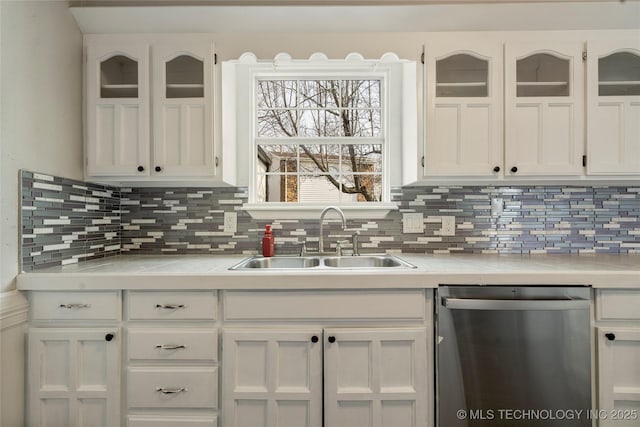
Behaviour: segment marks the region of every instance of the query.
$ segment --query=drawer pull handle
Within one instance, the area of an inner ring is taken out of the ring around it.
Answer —
[[[185,387],[175,388],[171,388],[157,387],[155,391],[164,394],[177,394],[183,392],[187,392],[187,390]]]
[[[183,304],[156,304],[156,308],[160,309],[175,310],[185,308],[185,305]]]
[[[164,345],[159,344],[155,346],[156,349],[169,350],[186,349],[186,346],[184,345],[168,344],[162,344]]]
[[[81,309],[90,308],[90,304],[74,303],[70,303],[72,304],[60,304],[59,306],[60,308],[71,309]]]

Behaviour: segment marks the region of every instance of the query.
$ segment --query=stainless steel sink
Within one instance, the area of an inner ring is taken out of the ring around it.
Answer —
[[[245,269],[299,269],[310,268],[319,266],[321,262],[320,258],[314,257],[253,257],[243,261],[230,268],[230,270]]]
[[[415,268],[416,267],[396,257],[389,255],[374,255],[370,256],[356,256],[334,257],[328,257],[323,260],[325,266],[333,268],[345,268],[347,269],[360,268]]]
[[[398,268],[403,269],[416,267],[392,255],[384,254],[382,255],[345,256],[283,257],[272,257],[266,258],[258,256],[246,259],[230,268],[230,270],[273,269],[365,269]]]

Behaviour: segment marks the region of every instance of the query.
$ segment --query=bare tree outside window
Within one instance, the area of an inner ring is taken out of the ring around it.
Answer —
[[[257,122],[258,164],[259,200],[277,202],[374,202],[381,201],[382,191],[383,140],[381,125],[381,80],[258,80],[257,85]]]

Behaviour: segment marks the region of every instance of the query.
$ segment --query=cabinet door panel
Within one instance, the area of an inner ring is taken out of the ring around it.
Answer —
[[[582,43],[508,43],[505,48],[505,168],[510,171],[514,166],[518,170],[510,173],[516,176],[561,175],[579,175],[583,174],[582,159],[584,152],[583,128],[584,80],[582,69]]]
[[[401,426],[418,426],[427,425],[426,402],[428,398],[427,391],[427,361],[426,328],[378,328],[342,329],[325,329],[325,424],[333,426],[346,425],[353,427],[376,425]],[[326,337],[334,337],[335,341],[331,342]]]
[[[133,41],[125,45],[121,43],[113,43],[103,40],[96,40],[88,44],[85,74],[86,78],[85,100],[86,104],[86,136],[87,176],[135,177],[148,174],[150,117],[149,112],[149,44]],[[130,63],[134,66],[130,70],[124,62]],[[138,171],[138,166],[143,166],[145,171]]]
[[[30,426],[70,426],[111,427],[120,423],[120,345],[119,332],[113,329],[45,328],[30,328],[28,338],[28,420]],[[106,335],[111,335],[110,340],[106,339]]]
[[[600,427],[619,426],[637,426],[640,415],[640,328],[597,327],[599,364],[598,368],[599,386],[599,409],[606,412],[607,418],[600,421]],[[612,416],[614,412],[623,416],[616,419]],[[635,415],[630,411],[626,417],[624,410],[631,411],[636,410]]]
[[[247,426],[289,427],[294,426],[317,427],[322,426],[322,343],[322,329],[311,328],[302,330],[288,329],[282,330],[230,329],[223,331],[223,395],[224,425],[230,427]],[[312,339],[314,336],[318,338],[315,343]]]
[[[640,88],[640,43],[636,38],[627,40],[610,40],[588,41],[587,46],[588,55],[587,63],[587,169],[589,174],[602,175],[627,175],[640,173]]]
[[[498,43],[476,43],[449,42],[426,44],[425,49],[425,64],[426,128],[424,172],[425,176],[494,176],[493,168],[502,165],[502,46]]]
[[[215,172],[213,142],[213,44],[208,42],[192,43],[186,44],[173,43],[153,46],[154,96],[153,118],[154,124],[153,163],[162,169],[157,174],[163,176],[212,176]]]

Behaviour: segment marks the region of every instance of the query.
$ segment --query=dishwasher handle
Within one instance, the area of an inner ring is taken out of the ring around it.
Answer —
[[[568,299],[564,300],[554,299],[541,299],[537,300],[515,299],[479,299],[443,297],[441,301],[442,305],[449,309],[466,310],[511,310],[515,311],[534,310],[571,310],[588,309],[590,305],[589,300],[583,299]]]

